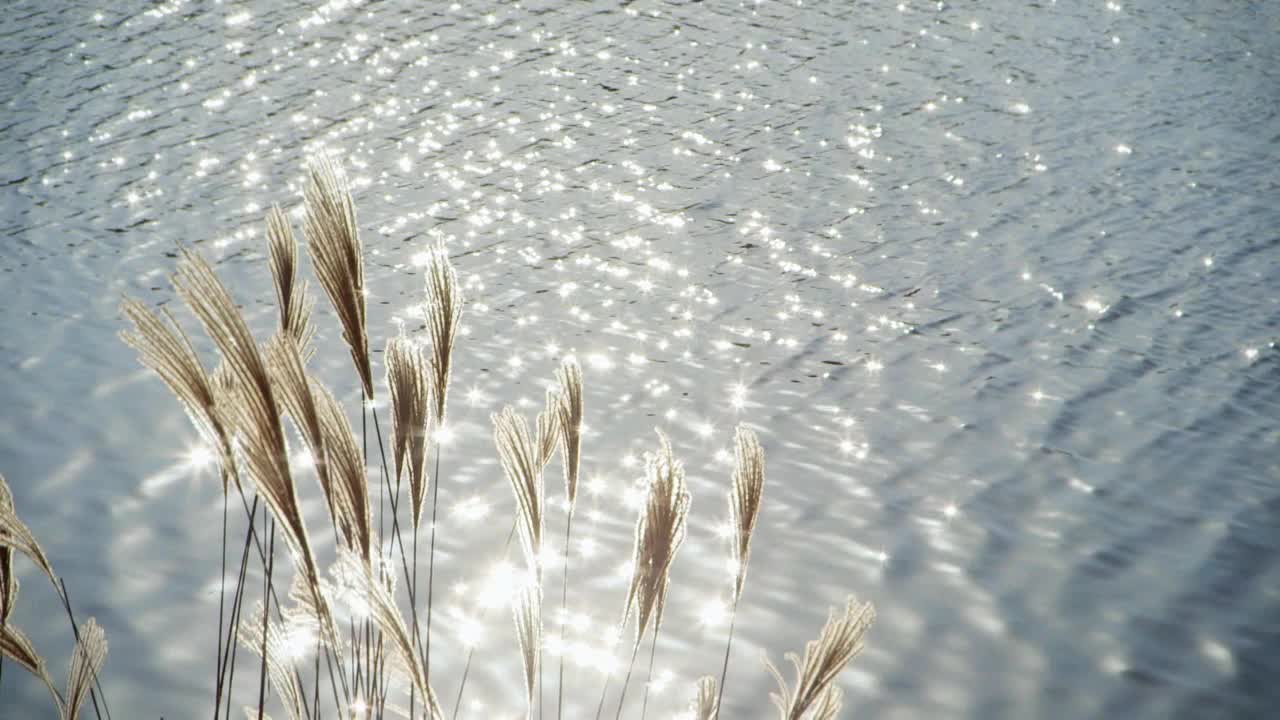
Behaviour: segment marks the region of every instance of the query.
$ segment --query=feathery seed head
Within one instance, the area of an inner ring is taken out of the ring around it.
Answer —
[[[685,537],[687,516],[690,505],[683,464],[675,458],[670,442],[665,434],[659,431],[660,451],[646,455],[647,495],[637,521],[633,554],[633,572],[623,615],[624,626],[633,608],[637,614],[636,644],[638,645],[651,619],[656,629],[660,627],[668,589],[670,568],[676,554]]]
[[[575,358],[569,357],[564,360],[556,373],[560,386],[558,412],[567,497],[571,513],[576,501],[581,451],[581,435],[584,412],[582,372]]]
[[[703,676],[696,684],[696,694],[690,705],[690,711],[694,720],[712,720],[716,717],[717,701],[717,682],[713,676]]]
[[[814,704],[829,706],[839,702],[839,698],[823,697],[847,663],[861,651],[865,636],[875,619],[875,610],[869,602],[858,602],[854,596],[849,596],[843,615],[837,615],[833,608],[818,640],[807,642],[802,659],[789,652],[786,657],[796,668],[797,679],[795,688],[791,690],[779,671],[766,657],[765,663],[779,685],[779,693],[771,693],[771,699],[779,711],[780,720],[801,720]]]
[[[307,295],[307,283],[297,283],[297,256],[298,244],[286,215],[278,205],[273,205],[268,213],[266,222],[269,251],[269,262],[275,288],[280,315],[280,326],[282,331],[294,338],[304,359],[308,358],[312,352],[310,342],[314,334],[314,328],[309,321],[314,302]]]
[[[343,334],[362,382],[366,399],[373,399],[374,393],[366,327],[366,304],[364,290],[363,251],[356,220],[356,212],[345,174],[338,163],[327,154],[319,154],[308,161],[308,180],[304,190],[305,206],[304,229],[317,277],[334,307],[343,328]]]
[[[736,570],[734,581],[734,603],[740,598],[743,590],[749,558],[751,540],[761,505],[764,480],[764,452],[754,432],[739,424],[735,434],[735,466],[729,504],[732,529],[734,533],[732,554]]]
[[[158,375],[179,401],[191,422],[206,443],[218,453],[224,494],[230,478],[237,476],[231,433],[221,408],[216,405],[217,394],[213,378],[207,374],[189,339],[169,313],[164,313],[167,323],[134,298],[124,298],[120,311],[133,325],[134,330],[120,332],[121,339],[138,352],[140,362]]]
[[[541,578],[541,543],[544,525],[543,508],[544,492],[542,470],[538,450],[525,422],[511,407],[507,406],[499,413],[493,415],[494,436],[503,469],[512,487],[518,509],[517,520],[522,547],[530,570]]]
[[[428,259],[424,270],[426,295],[425,310],[425,319],[432,347],[431,364],[433,371],[433,389],[435,404],[435,417],[437,425],[443,425],[446,419],[447,393],[451,377],[452,353],[461,318],[464,300],[459,285],[456,272],[449,259],[447,251],[442,241],[434,242],[428,253]]]
[[[390,390],[393,422],[393,460],[398,484],[407,468],[410,489],[411,517],[414,529],[419,528],[428,485],[426,469],[426,451],[433,432],[433,414],[431,368],[424,351],[406,336],[402,335],[388,341],[384,357],[388,385]]]
[[[545,394],[544,409],[536,418],[538,455],[540,469],[545,467],[550,461],[554,454],[558,439],[561,435],[558,410],[559,400],[556,392],[548,388]]]

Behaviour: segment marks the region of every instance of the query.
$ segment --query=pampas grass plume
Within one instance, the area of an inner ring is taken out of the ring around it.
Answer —
[[[406,472],[409,480],[411,517],[414,529],[419,527],[425,502],[428,484],[425,462],[428,443],[432,434],[433,414],[431,367],[424,352],[410,339],[402,335],[388,341],[384,357],[387,380],[390,392],[393,422],[392,446],[397,486]]]
[[[843,614],[839,614],[833,609],[818,639],[807,643],[802,659],[789,652],[786,657],[796,668],[797,677],[795,689],[790,688],[777,667],[766,658],[765,664],[777,681],[779,692],[771,694],[771,699],[779,711],[779,720],[800,720],[810,708],[817,704],[829,707],[834,703],[838,706],[839,698],[823,697],[847,663],[861,651],[867,633],[875,618],[874,607],[868,602],[860,602],[851,595],[847,600]]]
[[[358,231],[354,204],[345,174],[337,162],[327,154],[321,154],[310,159],[307,166],[308,178],[304,191],[305,202],[304,229],[317,277],[333,305],[343,329],[343,335],[361,380],[366,398],[373,399],[374,392],[366,328],[366,304],[364,292],[363,251]]]

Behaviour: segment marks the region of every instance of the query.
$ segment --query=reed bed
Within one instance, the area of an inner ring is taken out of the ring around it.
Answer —
[[[330,301],[352,361],[361,402],[359,435],[337,395],[321,383],[308,365],[316,350],[308,283],[299,277],[299,245],[286,213],[274,205],[266,215],[267,252],[279,313],[277,330],[262,342],[255,338],[227,288],[200,254],[182,248],[172,279],[175,290],[217,350],[211,372],[176,318],[127,297],[120,310],[132,327],[121,336],[176,397],[216,460],[223,490],[222,578],[210,709],[216,720],[240,711],[260,720],[270,710],[292,719],[409,717],[436,720],[446,717],[432,673],[432,604],[441,456],[437,433],[446,425],[447,401],[464,304],[457,273],[442,242],[429,246],[424,285],[425,341],[402,334],[387,340],[383,365],[391,419],[390,458],[383,443],[366,317],[363,254],[354,202],[339,161],[327,155],[309,159],[303,207],[303,234],[319,284]],[[581,367],[570,356],[557,369],[543,409],[530,423],[510,405],[492,417],[495,452],[512,490],[516,511],[508,541],[517,536],[525,568],[505,591],[515,625],[509,643],[520,662],[527,718],[549,710],[543,691],[544,623],[544,554],[549,508],[544,472],[558,454],[564,472],[564,564],[559,602],[562,617],[571,609],[569,555],[582,459],[586,384]],[[96,678],[106,654],[105,636],[92,619],[78,626],[62,585],[29,529],[18,520],[7,486],[0,477],[0,652],[47,685],[62,718],[75,718],[86,694],[98,705]],[[645,456],[644,498],[635,519],[630,578],[616,632],[632,627],[627,670],[616,699],[615,719],[624,714],[630,681],[642,644],[649,639],[648,673],[651,680],[674,566],[691,522],[716,523],[715,515],[694,516],[683,464],[668,437],[659,430],[656,448]],[[765,492],[764,449],[754,432],[740,425],[734,435],[735,463],[726,494],[731,535],[728,551],[734,570],[726,587],[732,612],[719,682],[708,675],[697,682],[687,716],[699,720],[718,718],[726,687],[736,617]],[[875,610],[851,598],[794,662],[797,676],[791,685],[771,663],[780,690],[771,697],[782,720],[832,720],[843,703],[836,677],[861,649]],[[8,619],[17,599],[15,554],[27,557],[57,588],[78,638],[65,691],[57,690],[36,650]],[[327,514],[338,560],[324,573],[303,515],[299,474],[314,474]],[[251,696],[235,678],[238,656],[256,657],[257,690]],[[430,529],[426,601],[418,595],[418,536]],[[245,536],[237,552],[226,532],[232,508],[245,514]],[[310,456],[311,470],[294,467],[289,451],[290,425]],[[565,678],[561,652],[554,710],[564,716]],[[601,716],[610,690],[608,674],[600,687],[596,716]],[[449,717],[457,717],[465,688],[465,670]],[[434,654],[457,658],[459,648],[437,646]],[[638,715],[646,717],[650,683],[646,682]],[[289,562],[276,567],[276,535]]]

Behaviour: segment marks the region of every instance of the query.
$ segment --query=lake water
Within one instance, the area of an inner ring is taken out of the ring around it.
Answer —
[[[658,426],[671,433],[694,492],[690,536],[675,565],[650,715],[667,718],[683,707],[699,674],[718,673],[726,628],[713,611],[725,592],[723,525],[733,425],[756,427],[768,452],[767,494],[735,640],[725,717],[770,717],[761,654],[800,650],[849,591],[876,603],[879,615],[866,650],[841,678],[848,718],[1267,717],[1280,703],[1280,178],[1280,3],[1236,2],[537,2],[200,3],[14,2],[0,21],[0,295],[0,468],[83,616],[97,616],[112,643],[104,680],[114,718],[197,718],[211,705],[222,501],[217,479],[187,462],[196,436],[176,403],[118,339],[122,295],[177,308],[168,278],[179,243],[211,259],[264,338],[275,320],[261,220],[270,204],[298,205],[305,155],[326,147],[343,158],[354,181],[366,251],[371,339],[376,350],[401,326],[417,333],[422,280],[414,259],[434,236],[445,238],[469,297],[454,378],[454,440],[443,452],[435,687],[446,698],[457,692],[470,587],[500,556],[513,505],[490,440],[489,415],[509,402],[532,414],[560,357],[572,351],[585,365],[587,412],[581,533],[595,553],[575,554],[573,603],[596,637],[621,611],[633,513],[625,499]],[[486,620],[464,717],[518,717],[523,706],[510,620],[499,612]],[[51,593],[25,563],[17,623],[30,634],[61,683],[71,639]],[[318,372],[356,414],[359,390],[331,310],[320,297]],[[5,662],[0,718],[51,717],[45,690]],[[568,717],[591,717],[602,675],[571,663]],[[314,484],[302,483],[314,535],[327,524]],[[557,462],[547,480],[552,499],[562,496]]]

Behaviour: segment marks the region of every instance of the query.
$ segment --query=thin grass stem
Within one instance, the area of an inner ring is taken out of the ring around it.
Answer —
[[[736,616],[738,608],[738,598],[735,597],[731,611],[730,624],[728,634],[728,638],[722,666],[722,673],[719,685],[714,719],[718,720],[720,712],[720,707],[723,700],[724,690],[727,677],[727,672],[736,623]]]

